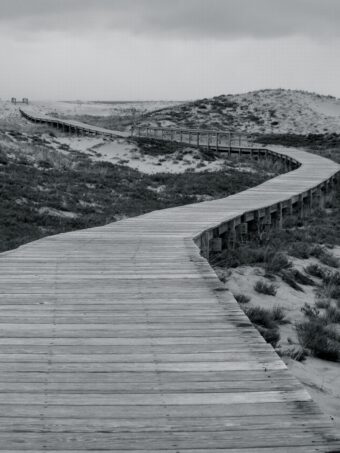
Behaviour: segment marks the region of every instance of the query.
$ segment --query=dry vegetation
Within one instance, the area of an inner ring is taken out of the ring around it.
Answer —
[[[0,251],[4,251],[47,235],[105,224],[126,217],[134,216],[151,211],[196,202],[205,199],[224,197],[256,185],[276,174],[261,167],[260,163],[253,162],[254,172],[244,172],[234,169],[197,173],[193,171],[182,174],[159,173],[151,175],[143,174],[124,165],[116,165],[106,162],[94,162],[81,152],[65,152],[50,148],[48,141],[42,139],[42,133],[53,135],[57,132],[43,128],[33,128],[30,134],[22,134],[20,127],[0,130],[0,185],[2,196],[0,202]],[[141,152],[165,155],[175,152],[172,145],[144,141],[140,144]],[[240,163],[235,160],[235,167]]]
[[[271,90],[262,90],[241,94],[217,96],[209,99],[203,99],[177,106],[163,109],[157,112],[151,112],[139,120],[143,124],[170,126],[178,126],[190,128],[229,129],[251,133],[266,134],[279,133],[302,134],[313,134],[340,133],[339,117],[340,113],[340,100],[330,96],[323,96],[313,93],[295,90],[273,89]],[[298,146],[297,141],[294,146]]]

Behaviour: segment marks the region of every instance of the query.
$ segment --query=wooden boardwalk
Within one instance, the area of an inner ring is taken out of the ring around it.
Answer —
[[[61,118],[45,115],[38,115],[28,109],[28,110],[19,109],[21,115],[25,118],[35,123],[45,124],[60,129],[65,132],[81,134],[85,134],[99,135],[113,138],[118,137],[126,137],[130,135],[128,133],[120,131],[115,131],[76,121],[70,120],[65,120]]]
[[[322,415],[302,385],[294,379],[278,356],[253,327],[232,296],[221,284],[194,242],[201,244],[218,239],[238,219],[276,207],[284,208],[288,199],[300,209],[304,202],[303,194],[316,195],[331,185],[340,167],[328,160],[302,151],[286,150],[282,153],[302,163],[299,168],[247,191],[223,199],[154,212],[101,227],[48,237],[0,255],[0,404],[0,452],[65,453],[105,452],[164,453],[283,453],[340,452],[340,444],[326,416]]]

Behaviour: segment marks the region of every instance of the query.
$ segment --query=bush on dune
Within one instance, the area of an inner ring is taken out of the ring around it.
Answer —
[[[310,351],[312,355],[319,358],[332,361],[340,361],[340,341],[339,337],[334,330],[326,326],[318,319],[313,319],[308,321],[297,324],[296,328],[299,341],[302,346]]]
[[[243,294],[234,294],[234,298],[235,298],[237,302],[242,304],[249,303],[251,299],[247,296]]]
[[[280,340],[280,334],[279,330],[278,325],[286,322],[285,319],[284,313],[281,307],[274,307],[271,311],[260,307],[251,307],[246,309],[245,308],[245,313],[263,337],[265,341],[269,343],[275,348]]]
[[[275,285],[271,284],[269,284],[261,280],[260,280],[255,283],[254,288],[256,292],[267,295],[275,296],[277,292],[277,288]]]

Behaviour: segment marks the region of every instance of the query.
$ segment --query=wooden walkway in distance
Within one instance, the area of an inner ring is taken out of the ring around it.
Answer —
[[[235,219],[299,196],[333,179],[340,167],[328,160],[305,152],[286,149],[283,153],[302,163],[299,168],[254,188],[227,198],[159,211],[100,227],[48,237],[0,255],[0,452],[58,453],[113,452],[158,453],[285,453],[340,452],[340,444],[327,417],[323,415],[300,383],[291,375],[282,361],[251,324],[230,293],[226,291],[195,244],[193,238]]]
[[[96,135],[100,135],[113,138],[118,137],[128,137],[130,134],[126,132],[119,131],[115,131],[103,128],[85,123],[73,120],[67,120],[60,118],[47,115],[39,115],[30,109],[19,109],[20,114],[26,119],[35,123],[45,124],[49,126],[55,127],[64,131],[65,132],[81,134],[83,133]]]

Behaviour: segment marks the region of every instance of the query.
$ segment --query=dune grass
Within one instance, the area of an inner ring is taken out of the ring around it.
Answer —
[[[197,202],[204,196],[212,198],[221,198],[257,185],[272,176],[265,171],[245,173],[236,169],[211,172],[176,174],[160,173],[152,175],[143,174],[124,165],[116,165],[105,162],[93,162],[85,154],[75,153],[66,155],[45,146],[41,139],[38,144],[30,144],[20,141],[16,145],[0,137],[0,188],[1,192],[0,205],[0,251],[8,250],[30,241],[52,234],[101,225],[128,217],[135,216],[152,211]],[[17,135],[21,132],[13,131]],[[162,187],[161,192],[156,189]]]
[[[244,308],[244,311],[247,316],[267,342],[271,344],[275,349],[280,339],[279,325],[286,323],[285,315],[283,309],[277,306],[270,310],[256,306],[254,307]]]

